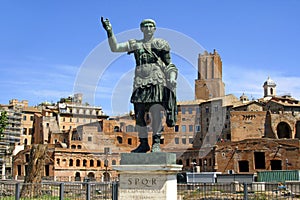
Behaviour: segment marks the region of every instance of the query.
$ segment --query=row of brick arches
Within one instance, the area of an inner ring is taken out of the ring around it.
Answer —
[[[87,177],[82,177],[80,173],[81,172],[76,172],[75,175],[75,181],[85,181],[87,179],[90,181],[96,181],[95,173],[91,172],[88,173]],[[104,172],[102,175],[103,180],[101,181],[104,181],[109,182],[111,178],[111,176],[108,172]]]

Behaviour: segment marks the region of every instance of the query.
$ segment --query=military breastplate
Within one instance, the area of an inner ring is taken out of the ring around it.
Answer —
[[[134,89],[148,87],[152,85],[157,85],[157,84],[161,85],[166,86],[166,83],[165,76],[163,68],[165,67],[162,62],[159,62],[159,59],[157,55],[153,50],[153,45],[151,42],[145,43],[141,42],[143,41],[130,40],[129,43],[134,54],[136,60],[136,64],[134,82]]]

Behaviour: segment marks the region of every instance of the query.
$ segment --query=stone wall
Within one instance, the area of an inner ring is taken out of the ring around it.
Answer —
[[[240,141],[246,139],[252,139],[256,138],[258,139],[264,137],[265,133],[266,112],[264,111],[233,111],[231,112],[230,112],[231,134],[231,141]]]
[[[236,173],[254,173],[261,170],[281,170],[285,169],[292,170],[299,169],[300,165],[299,152],[299,140],[287,139],[275,140],[277,139],[251,139],[235,142],[230,142],[218,143],[215,151],[216,165],[219,172],[228,173],[231,169]]]

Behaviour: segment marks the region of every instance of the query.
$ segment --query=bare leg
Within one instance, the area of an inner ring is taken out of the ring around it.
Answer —
[[[153,133],[152,138],[152,152],[160,152],[160,143],[162,127],[162,111],[165,109],[159,104],[153,104],[150,109],[151,117],[152,129]]]

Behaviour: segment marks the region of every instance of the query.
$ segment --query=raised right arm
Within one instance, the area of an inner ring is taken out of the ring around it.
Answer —
[[[104,20],[102,16],[101,19],[101,20],[103,28],[106,30],[109,43],[110,48],[112,52],[128,52],[130,48],[129,47],[129,43],[127,42],[118,43],[114,34],[112,28],[110,21],[107,19]]]

